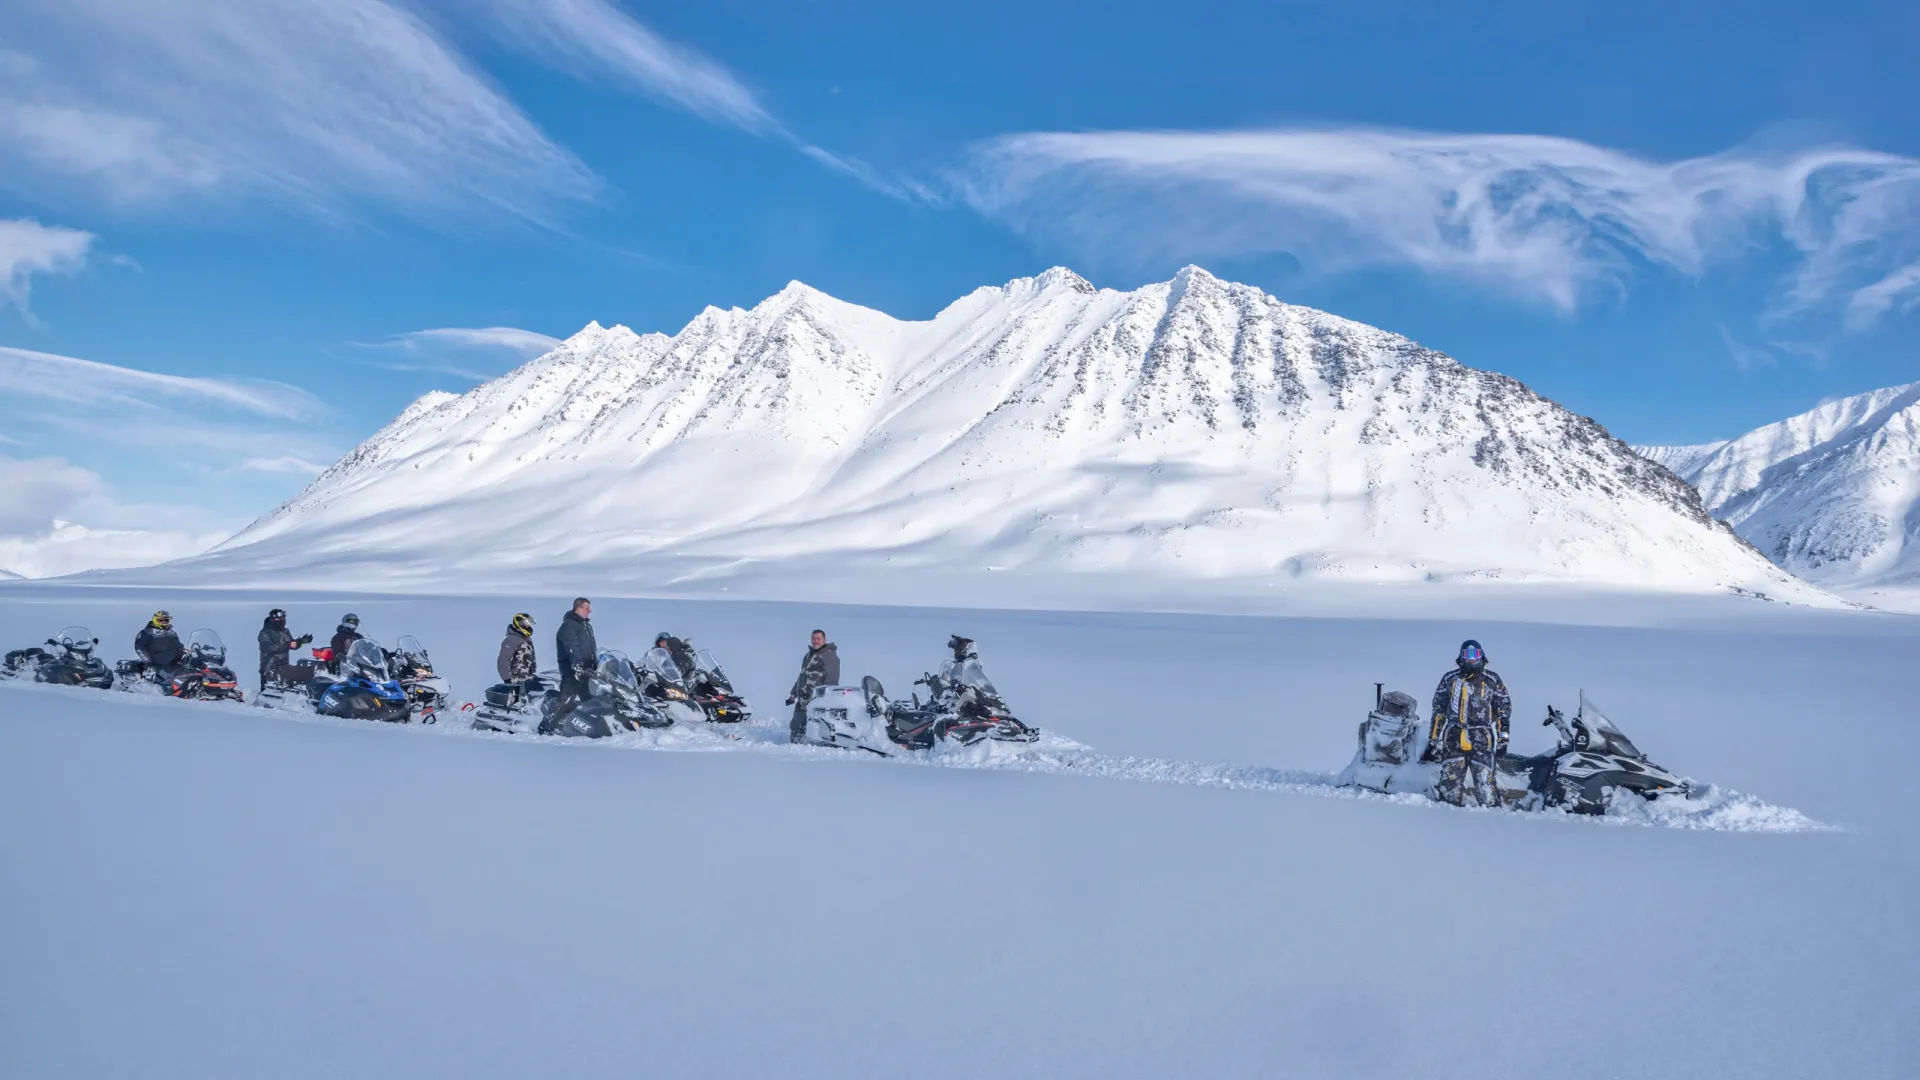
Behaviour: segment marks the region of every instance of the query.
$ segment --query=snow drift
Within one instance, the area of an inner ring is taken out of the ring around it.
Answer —
[[[1474,370],[1406,338],[1302,307],[1189,266],[1171,280],[1127,292],[1098,289],[1064,268],[973,292],[926,322],[903,322],[794,283],[750,310],[706,310],[673,337],[591,325],[550,353],[464,395],[427,395],[292,499],[204,558],[175,565],[219,569],[225,580],[304,580],[322,566],[332,582],[520,580],[561,567],[644,588],[724,588],[758,573],[764,594],[793,595],[798,582],[831,575],[846,598],[887,599],[895,584],[937,575],[961,581],[995,572],[1078,581],[1095,597],[1116,582],[1544,580],[1691,590],[1742,589],[1815,600],[1823,596],[1781,572],[1710,516],[1695,491],[1586,420],[1498,374]]]
[[[1910,601],[1920,598],[1920,462],[1920,382],[1840,399],[1725,442],[1681,447],[1645,446],[1637,449],[1697,485],[1707,506],[1779,565],[1818,584],[1884,602],[1905,593]]]

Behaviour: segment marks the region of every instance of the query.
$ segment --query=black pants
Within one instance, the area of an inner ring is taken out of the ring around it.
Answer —
[[[557,730],[558,726],[574,709],[584,697],[585,687],[581,681],[569,673],[561,679],[553,709],[542,719],[538,731],[543,734],[549,734]]]

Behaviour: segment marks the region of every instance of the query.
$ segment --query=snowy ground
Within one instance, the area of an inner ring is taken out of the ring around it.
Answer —
[[[668,737],[682,752],[377,727],[77,690],[0,685],[0,972],[0,1076],[500,1075],[1601,1077],[1639,1075],[1906,1077],[1920,1071],[1920,934],[1911,917],[1920,839],[1906,772],[1920,619],[1757,605],[1650,606],[1641,627],[1619,606],[1568,614],[1588,623],[1037,613],[607,599],[595,609],[602,644],[635,650],[663,628],[715,649],[762,711],[774,714],[811,627],[827,627],[851,674],[873,672],[902,693],[956,630],[979,639],[990,670],[1022,715],[1089,748],[1051,752],[1023,770],[911,766],[746,738]],[[1423,696],[1465,634],[1481,637],[1515,691],[1520,748],[1546,744],[1538,718],[1585,687],[1658,762],[1717,786],[1724,798],[1708,816],[1591,822],[1332,795],[1320,783],[1346,760],[1376,679]],[[482,686],[506,614],[532,610],[544,660],[563,599],[280,596],[0,585],[0,646],[28,645],[70,621],[92,626],[114,659],[155,606],[221,631],[243,663],[265,607],[288,606],[295,630],[324,635],[350,609],[376,637],[422,636],[460,693]]]

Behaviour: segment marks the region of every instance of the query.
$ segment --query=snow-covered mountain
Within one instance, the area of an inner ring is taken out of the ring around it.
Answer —
[[[760,595],[833,595],[888,600],[915,580],[1004,590],[1006,581],[1077,582],[1090,598],[1146,580],[1178,590],[1229,581],[1267,588],[1302,581],[1548,580],[1695,590],[1738,588],[1810,598],[1824,596],[1779,571],[1710,516],[1694,490],[1605,432],[1507,377],[1476,370],[1391,333],[1297,306],[1190,266],[1170,280],[1128,292],[1098,289],[1065,268],[975,291],[925,322],[900,321],[794,283],[750,310],[708,308],[674,336],[591,325],[548,354],[464,395],[429,394],[319,477],[308,489],[200,560],[252,580],[295,578],[323,566],[338,581],[566,580],[719,591],[748,580]]]
[[[1880,600],[1907,589],[1920,596],[1920,383],[1909,383],[1830,402],[1801,415],[1759,428],[1729,441],[1698,446],[1636,448],[1696,485],[1708,507],[1780,565],[1822,585]]]

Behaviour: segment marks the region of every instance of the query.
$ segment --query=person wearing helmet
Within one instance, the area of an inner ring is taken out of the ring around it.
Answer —
[[[786,701],[794,710],[790,722],[790,743],[802,743],[805,738],[807,701],[817,687],[837,685],[841,676],[840,661],[835,644],[828,641],[824,630],[816,629],[811,633],[808,651],[803,657],[802,667]]]
[[[276,607],[269,612],[258,635],[261,687],[263,691],[271,683],[282,681],[283,675],[289,665],[290,653],[313,641],[311,633],[295,638],[287,628],[287,612]]]
[[[527,613],[517,613],[511,619],[499,652],[496,666],[499,677],[503,683],[514,684],[524,683],[535,675],[537,668],[535,649],[532,639],[534,623]]]
[[[1478,641],[1469,639],[1461,644],[1454,669],[1441,677],[1432,704],[1432,715],[1426,759],[1440,763],[1440,777],[1435,786],[1435,796],[1457,805],[1464,805],[1469,787],[1481,807],[1501,805],[1496,775],[1496,758],[1506,752],[1510,731],[1511,701],[1503,680],[1487,666],[1487,654]]]
[[[671,634],[670,632],[663,631],[656,635],[655,647],[665,649],[683,674],[690,674],[695,670],[693,650],[688,642]]]
[[[136,636],[134,647],[137,657],[156,672],[171,672],[182,664],[185,654],[185,649],[172,625],[169,613],[163,610],[155,612],[149,622]]]
[[[347,613],[342,619],[330,641],[332,659],[327,664],[329,672],[336,674],[340,673],[342,663],[353,643],[362,639],[363,635],[359,632],[360,618],[355,613]]]

